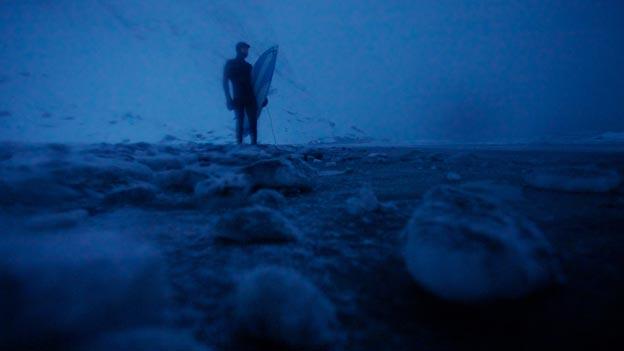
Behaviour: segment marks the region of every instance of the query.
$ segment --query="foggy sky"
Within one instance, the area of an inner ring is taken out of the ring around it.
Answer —
[[[285,1],[270,11],[276,27],[291,34],[287,46],[297,47],[298,64],[302,71],[313,72],[308,78],[323,104],[340,116],[350,116],[367,131],[377,131],[387,137],[434,139],[438,138],[502,140],[533,135],[620,130],[624,129],[624,72],[621,58],[624,51],[624,6],[617,1],[405,1],[377,2],[343,1],[338,4],[328,1],[316,5],[302,6]],[[290,16],[280,16],[282,10]]]
[[[270,105],[276,132],[281,142],[299,142],[356,132],[352,125],[372,137],[396,142],[437,141],[512,141],[561,135],[624,131],[624,71],[621,59],[624,49],[624,5],[619,1],[457,1],[445,0],[413,1],[209,1],[140,1],[94,0],[76,1],[8,0],[0,3],[0,110],[11,114],[0,118],[0,139],[62,140],[66,135],[78,140],[157,139],[163,135],[179,133],[182,137],[209,129],[227,141],[233,121],[225,109],[219,80],[223,61],[233,55],[233,43],[242,39],[252,43],[251,63],[263,49],[277,43],[281,47]],[[259,123],[261,141],[268,142],[269,123],[264,116]],[[141,119],[126,118],[138,114]]]

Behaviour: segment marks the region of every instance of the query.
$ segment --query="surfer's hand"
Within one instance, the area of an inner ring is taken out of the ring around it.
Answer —
[[[265,98],[265,99],[262,104],[262,108],[263,107],[267,106],[268,102],[268,98]]]
[[[231,111],[234,109],[234,104],[232,99],[227,99],[226,102],[227,109]]]

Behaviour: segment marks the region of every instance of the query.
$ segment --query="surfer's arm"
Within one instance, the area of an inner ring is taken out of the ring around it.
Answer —
[[[229,81],[229,66],[226,62],[226,64],[223,71],[223,75],[222,84],[226,99],[226,103],[229,109],[229,107],[232,103],[232,97],[230,92]]]

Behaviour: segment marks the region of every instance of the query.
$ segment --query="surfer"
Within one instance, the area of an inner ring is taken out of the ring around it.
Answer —
[[[252,65],[244,60],[247,58],[250,45],[244,42],[240,42],[236,44],[236,57],[227,61],[224,68],[223,77],[223,87],[226,98],[226,105],[229,111],[234,110],[236,119],[236,140],[238,144],[242,144],[243,138],[243,130],[245,113],[247,115],[251,140],[251,144],[257,144],[257,116],[258,108],[252,85]],[[230,93],[229,82],[232,82],[232,94]],[[263,108],[269,101],[264,99]]]

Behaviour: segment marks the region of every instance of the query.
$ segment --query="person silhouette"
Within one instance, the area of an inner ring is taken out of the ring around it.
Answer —
[[[247,115],[249,126],[251,141],[253,145],[257,144],[257,120],[258,108],[255,95],[253,90],[251,73],[252,71],[252,65],[244,60],[247,58],[250,45],[244,42],[240,42],[236,44],[236,57],[227,61],[224,68],[223,77],[223,88],[225,93],[227,109],[235,111],[236,123],[236,142],[241,145],[243,141],[243,128],[245,115]],[[265,99],[262,106],[266,106],[269,101]],[[232,93],[230,93],[230,82],[232,86]]]

